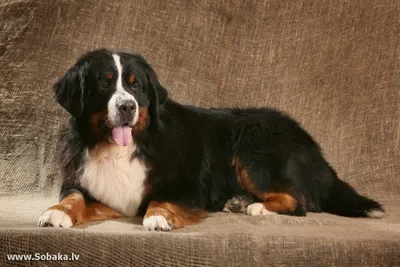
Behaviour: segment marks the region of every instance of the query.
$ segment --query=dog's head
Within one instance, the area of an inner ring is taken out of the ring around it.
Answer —
[[[56,100],[62,106],[79,122],[87,125],[96,137],[105,139],[120,145],[128,145],[132,139],[132,133],[143,130],[149,123],[152,116],[158,116],[159,107],[167,100],[167,90],[161,86],[154,71],[144,58],[137,54],[119,53],[103,50],[96,50],[81,57],[53,87]]]

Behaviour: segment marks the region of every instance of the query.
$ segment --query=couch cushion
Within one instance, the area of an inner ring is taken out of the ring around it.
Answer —
[[[146,232],[141,224],[141,218],[123,219],[93,223],[73,229],[38,228],[36,224],[42,210],[55,203],[56,199],[46,199],[35,196],[25,197],[0,198],[0,242],[7,245],[0,248],[0,266],[13,266],[14,263],[7,261],[6,254],[53,253],[75,253],[80,255],[79,261],[75,262],[76,266],[162,266],[178,265],[183,266],[265,266],[269,264],[279,266],[400,266],[400,207],[389,206],[387,216],[382,219],[354,219],[325,214],[310,213],[307,217],[273,216],[251,216],[220,213],[213,214],[200,224],[165,233]],[[59,266],[60,262],[45,262],[52,266]]]

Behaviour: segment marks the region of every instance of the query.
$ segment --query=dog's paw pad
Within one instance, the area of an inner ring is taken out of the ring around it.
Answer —
[[[253,203],[253,200],[246,196],[236,196],[230,199],[226,202],[222,211],[226,212],[237,213],[245,213],[246,211],[247,206],[252,203]]]
[[[165,217],[161,215],[154,215],[148,217],[143,220],[143,225],[146,230],[153,231],[168,231],[172,229],[171,225],[170,225]]]
[[[38,224],[38,226],[43,227],[67,228],[69,228],[73,226],[72,220],[71,219],[69,215],[68,216],[65,212],[55,209],[50,209],[46,211],[45,211],[39,219]]]
[[[263,215],[274,215],[278,213],[274,212],[273,212],[266,209],[262,203],[254,203],[247,206],[246,213],[247,214],[252,216]]]

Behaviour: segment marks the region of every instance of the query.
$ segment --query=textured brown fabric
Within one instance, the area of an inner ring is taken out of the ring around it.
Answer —
[[[324,0],[236,1],[232,0],[112,1],[44,1],[2,0],[0,4],[0,222],[1,255],[0,266],[11,264],[3,257],[5,252],[44,251],[79,251],[83,255],[79,265],[84,266],[91,261],[124,265],[179,265],[264,266],[268,263],[291,266],[326,265],[399,266],[400,174],[400,0]],[[59,186],[59,175],[54,166],[54,141],[61,124],[65,122],[66,114],[52,101],[51,86],[83,52],[101,47],[142,53],[155,68],[163,85],[169,89],[173,98],[184,103],[206,106],[273,106],[292,114],[317,140],[342,179],[352,184],[362,193],[375,198],[390,208],[386,220],[355,220],[322,214],[299,218],[282,217],[254,218],[239,216],[215,215],[199,225],[167,234],[153,234],[142,231],[140,227],[119,221],[93,225],[83,230],[59,231],[52,229],[38,229],[34,225],[42,210],[55,202]]]
[[[37,211],[47,207],[57,199],[39,199],[35,196],[25,197],[0,198],[2,205],[0,212],[0,243],[9,245],[0,248],[0,266],[7,266],[11,264],[5,258],[5,254],[27,253],[76,253],[81,255],[80,261],[74,262],[77,266],[142,266],[170,266],[174,265],[187,266],[272,266],[400,266],[400,207],[388,206],[388,216],[380,220],[347,218],[326,214],[311,214],[307,217],[273,216],[252,216],[217,213],[206,219],[200,225],[191,226],[166,233],[145,232],[140,218],[124,219],[93,223],[73,229],[64,229],[38,228],[34,224],[37,220]],[[60,262],[45,262],[51,266],[59,266]]]

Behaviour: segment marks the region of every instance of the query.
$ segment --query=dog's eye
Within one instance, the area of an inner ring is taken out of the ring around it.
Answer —
[[[132,88],[136,88],[139,87],[139,84],[135,82],[136,83],[132,83],[131,86]]]
[[[129,81],[131,88],[135,90],[140,86],[137,82],[134,75],[130,75],[129,77]]]

